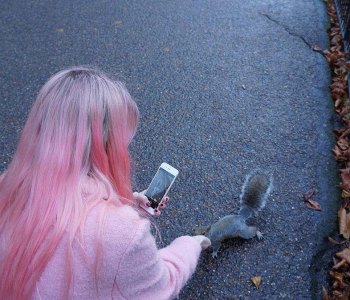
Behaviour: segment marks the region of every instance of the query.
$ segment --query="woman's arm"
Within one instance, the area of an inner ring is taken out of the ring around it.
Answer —
[[[133,239],[121,259],[117,271],[115,283],[118,290],[126,299],[171,299],[175,297],[186,283],[194,272],[197,265],[201,250],[201,245],[197,240],[189,236],[183,236],[176,239],[168,246],[158,251],[155,240],[150,231],[150,222],[145,219],[140,221],[139,227]]]

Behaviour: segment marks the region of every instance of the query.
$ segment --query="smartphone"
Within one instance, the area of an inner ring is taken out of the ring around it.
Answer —
[[[145,193],[145,195],[151,203],[150,207],[141,204],[142,208],[152,215],[154,215],[154,209],[156,209],[160,203],[162,199],[166,196],[175,180],[179,172],[177,169],[166,163],[162,163],[158,169],[150,184]]]

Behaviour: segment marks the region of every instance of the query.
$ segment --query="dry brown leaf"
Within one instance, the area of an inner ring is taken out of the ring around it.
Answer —
[[[321,46],[315,45],[313,45],[312,48],[313,51],[322,52],[323,50],[319,47]]]
[[[343,186],[345,190],[350,192],[350,176],[349,171],[348,169],[345,169],[341,170],[341,172],[342,186]]]
[[[331,243],[335,244],[339,244],[341,243],[337,241],[331,237],[328,237],[328,239]]]
[[[348,296],[346,292],[334,291],[333,292],[334,299],[339,300],[349,300],[349,294]]]
[[[342,103],[342,100],[338,98],[339,99],[336,99],[334,104],[335,108],[339,108]]]
[[[254,276],[256,277],[252,277],[251,280],[256,287],[258,290],[261,284],[261,277],[259,276]]]
[[[349,198],[350,197],[350,193],[344,190],[342,190],[342,195],[340,195],[344,198]]]
[[[339,269],[341,267],[346,264],[346,260],[344,259],[342,259],[342,260],[334,265],[333,268],[335,270]]]
[[[334,73],[339,76],[341,76],[343,73],[339,67],[335,68],[334,69]]]
[[[331,300],[329,296],[328,292],[325,287],[322,287],[322,300]]]
[[[349,162],[350,158],[350,149],[345,150],[347,151],[343,151],[342,155],[346,158],[347,162]]]
[[[346,91],[342,88],[335,87],[333,88],[332,89],[332,94],[342,96],[346,94]]]
[[[341,36],[337,35],[336,35],[332,38],[331,43],[335,44],[339,43],[342,39]]]
[[[338,212],[339,224],[339,232],[345,239],[349,239],[350,237],[350,213],[346,211],[347,210],[343,207],[342,206]]]
[[[333,279],[334,280],[336,281],[338,289],[339,288],[343,288],[344,286],[344,274],[339,272],[332,271],[331,270],[330,275]]]
[[[345,150],[349,148],[349,142],[346,140],[342,138],[338,140],[337,144],[341,150]]]
[[[334,134],[338,137],[339,136],[343,133],[341,132],[344,132],[345,129],[344,128],[341,128],[337,129],[333,129]]]
[[[341,63],[340,66],[340,71],[345,74],[347,74],[347,70],[348,71],[345,65],[343,64],[345,63]],[[348,93],[346,92],[348,91],[344,90],[344,94]]]
[[[333,150],[336,157],[336,159],[338,159],[342,156],[342,152],[339,148],[338,146],[335,146]]]
[[[346,118],[350,111],[350,108],[348,107],[341,107],[343,108],[339,109],[336,110],[341,117],[343,117],[343,119]]]
[[[348,248],[343,249],[341,252],[336,253],[336,255],[338,258],[345,259],[349,265],[350,263],[350,249]]]
[[[312,197],[316,192],[316,190],[317,189],[313,188],[311,189],[307,192],[304,194],[303,195],[303,199],[306,201]]]
[[[330,0],[324,0],[327,5],[327,10],[331,25],[329,33],[330,49],[323,52],[327,60],[332,71],[331,95],[334,102],[335,111],[341,121],[343,128],[337,131],[335,135],[338,141],[333,151],[337,160],[341,162],[340,172],[341,176],[340,188],[342,188],[343,205],[338,212],[340,234],[344,237],[345,241],[339,242],[329,237],[329,241],[335,244],[349,243],[350,235],[350,112],[347,77],[350,70],[350,61],[346,61],[349,54],[342,51],[343,44],[342,41],[342,35],[334,2]],[[322,296],[323,300],[341,300],[350,299],[350,248],[346,248],[335,255],[333,269],[330,273],[332,280],[332,289],[329,294],[327,289],[322,286]]]
[[[321,211],[321,208],[318,202],[314,200],[310,199],[307,199],[306,202],[307,202],[307,206],[312,209],[319,211]]]
[[[349,135],[350,133],[350,128],[343,128],[340,138],[343,138]]]
[[[338,80],[336,81],[332,84],[331,85],[332,90],[334,88],[344,89],[342,90],[346,89],[346,82],[345,82],[342,80]]]

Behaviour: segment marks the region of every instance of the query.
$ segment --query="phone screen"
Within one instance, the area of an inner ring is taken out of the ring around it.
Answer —
[[[151,206],[152,208],[156,208],[165,195],[175,176],[171,174],[165,170],[161,168],[157,170],[157,172],[152,181],[146,193],[147,198],[151,201]]]

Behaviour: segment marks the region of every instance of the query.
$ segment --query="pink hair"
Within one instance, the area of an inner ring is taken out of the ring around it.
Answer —
[[[117,206],[132,200],[128,146],[136,130],[139,116],[137,106],[122,83],[113,81],[101,71],[85,67],[74,67],[54,74],[40,90],[21,135],[17,149],[12,161],[0,182],[0,235],[4,249],[0,255],[0,299],[19,299],[30,298],[37,282],[65,232],[69,233],[70,248],[66,252],[71,254],[71,245],[76,234],[82,227],[88,211],[102,200]],[[103,200],[101,194],[84,198],[84,182],[91,178],[97,183],[97,187],[103,187],[108,193]],[[66,271],[68,284],[71,280],[70,272]],[[71,265],[68,254],[68,270]]]

